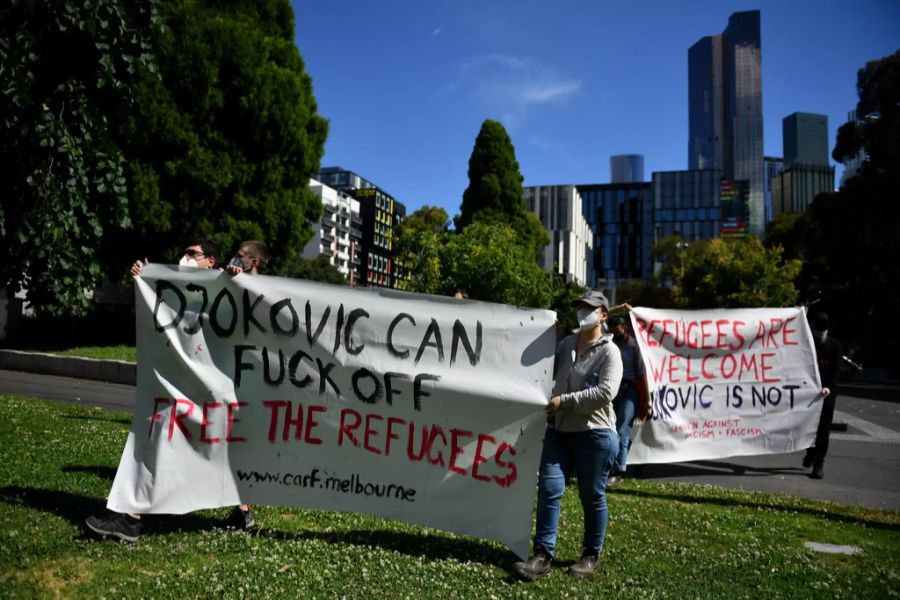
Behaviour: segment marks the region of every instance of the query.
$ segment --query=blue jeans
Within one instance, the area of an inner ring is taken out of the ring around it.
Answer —
[[[580,498],[584,513],[584,534],[582,547],[585,553],[598,555],[602,549],[608,522],[606,487],[618,443],[616,431],[607,429],[570,433],[557,432],[554,428],[547,428],[544,441],[539,471],[537,521],[534,544],[535,548],[542,547],[550,556],[554,554],[556,543],[561,500],[565,487],[566,476],[573,472],[577,475]]]
[[[623,381],[619,393],[613,402],[613,406],[616,418],[618,439],[618,449],[613,468],[613,473],[624,473],[626,469],[628,452],[631,444],[630,436],[638,405],[638,392],[634,385]]]

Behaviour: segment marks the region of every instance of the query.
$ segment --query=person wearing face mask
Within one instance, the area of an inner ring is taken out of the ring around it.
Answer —
[[[90,531],[104,537],[113,537],[123,541],[132,542],[136,541],[140,535],[141,527],[141,514],[121,514],[112,512],[103,517],[90,516],[85,520],[85,524]],[[180,267],[190,267],[204,269],[212,269],[217,267],[218,246],[211,239],[203,237],[193,237],[185,243],[184,251],[178,263]],[[145,259],[135,261],[130,270],[130,274],[134,277],[140,277],[143,267],[149,262]]]
[[[250,275],[258,275],[262,269],[268,262],[270,258],[270,251],[264,242],[256,240],[245,240],[239,245],[237,251],[226,267],[226,271],[233,276],[243,273]],[[232,522],[240,529],[249,529],[255,525],[255,520],[249,505],[243,504],[235,508],[231,517]]]
[[[186,244],[182,255],[178,262],[179,266],[200,268],[207,269],[216,268],[218,264],[217,258],[218,252],[218,247],[213,241],[208,238],[200,237],[192,237]],[[144,265],[148,263],[147,259],[142,260],[137,260],[132,266],[130,270],[131,277],[139,277]]]
[[[827,314],[820,312],[809,314],[808,320],[813,334],[817,362],[823,388],[821,394],[825,396],[816,435],[814,445],[808,449],[802,463],[804,467],[812,467],[810,477],[814,479],[822,479],[824,475],[824,460],[828,449],[830,429],[834,414],[842,355],[841,343],[828,335],[829,320]]]
[[[584,531],[581,559],[567,569],[571,575],[582,577],[590,576],[597,570],[608,523],[606,484],[618,447],[618,442],[612,400],[616,397],[622,377],[622,359],[611,335],[603,333],[603,322],[608,318],[609,302],[601,292],[589,290],[575,303],[580,327],[561,341],[556,351],[554,371],[555,381],[551,397],[546,409],[548,420],[540,463],[538,483],[538,503],[533,555],[528,560],[514,563],[516,575],[528,581],[548,575],[555,550],[561,501],[567,475],[573,473],[577,476],[579,495],[584,513]]]
[[[268,262],[270,258],[270,251],[265,243],[257,240],[247,240],[240,244],[236,253],[226,267],[227,272],[232,275],[243,273],[255,275],[259,273]]]
[[[613,335],[613,341],[620,351],[623,367],[623,373],[619,391],[613,402],[616,420],[619,445],[615,457],[612,474],[608,481],[608,488],[614,488],[620,486],[626,473],[628,452],[631,444],[631,430],[640,405],[642,407],[649,405],[644,366],[635,338],[631,336],[625,321],[622,317],[611,317],[608,322],[609,329]],[[642,419],[646,411],[642,408],[641,413]]]

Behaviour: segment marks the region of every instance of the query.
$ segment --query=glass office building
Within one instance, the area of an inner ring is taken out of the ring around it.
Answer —
[[[644,181],[644,156],[637,154],[624,154],[610,157],[610,183],[638,183]]]
[[[749,233],[762,235],[765,224],[765,192],[766,188],[763,143],[760,11],[732,13],[725,31],[720,35],[704,37],[689,49],[689,169],[694,170],[719,169],[724,179],[738,186],[745,182]]]
[[[652,217],[650,209],[650,182],[636,182],[635,183],[593,184],[575,185],[582,200],[583,215],[593,233],[593,268],[588,273],[588,285],[593,288],[616,289],[625,281],[632,279],[649,280],[653,267],[650,255],[652,244]]]
[[[721,196],[723,190],[728,194],[736,191],[732,183],[723,179],[721,171],[707,169],[686,171],[656,172],[652,174],[652,195],[650,201],[653,229],[650,242],[651,246],[664,237],[679,236],[687,240],[712,240],[734,229],[740,214],[733,206],[722,207]]]

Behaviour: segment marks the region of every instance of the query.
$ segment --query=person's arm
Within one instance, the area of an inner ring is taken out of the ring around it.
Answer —
[[[561,394],[559,408],[563,410],[568,410],[577,414],[590,414],[613,400],[618,393],[623,373],[621,358],[615,345],[610,342],[603,347],[601,360],[596,369],[597,377],[592,385],[576,392]]]
[[[142,269],[144,265],[148,264],[148,260],[146,258],[142,261],[139,259],[133,264],[130,270],[131,277],[139,277]]]
[[[611,313],[615,312],[629,312],[634,309],[629,303],[623,303],[610,308],[608,312]]]

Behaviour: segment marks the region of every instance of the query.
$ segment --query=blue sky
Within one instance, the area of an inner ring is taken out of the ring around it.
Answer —
[[[828,115],[831,147],[837,129],[856,102],[856,72],[865,62],[900,50],[900,3],[896,0],[787,0],[738,3],[727,0],[640,1],[574,0],[294,0],[296,41],[312,79],[320,113],[331,123],[322,166],[342,165],[377,184],[412,210],[426,204],[443,206],[452,218],[468,183],[467,165],[480,125],[486,117],[501,121],[511,136],[526,185],[609,182],[609,156],[634,152],[645,156],[645,181],[652,171],[687,169],[687,50],[698,38],[723,32],[732,11],[761,10],[764,131],[765,153],[782,156],[781,119],[796,110]]]

